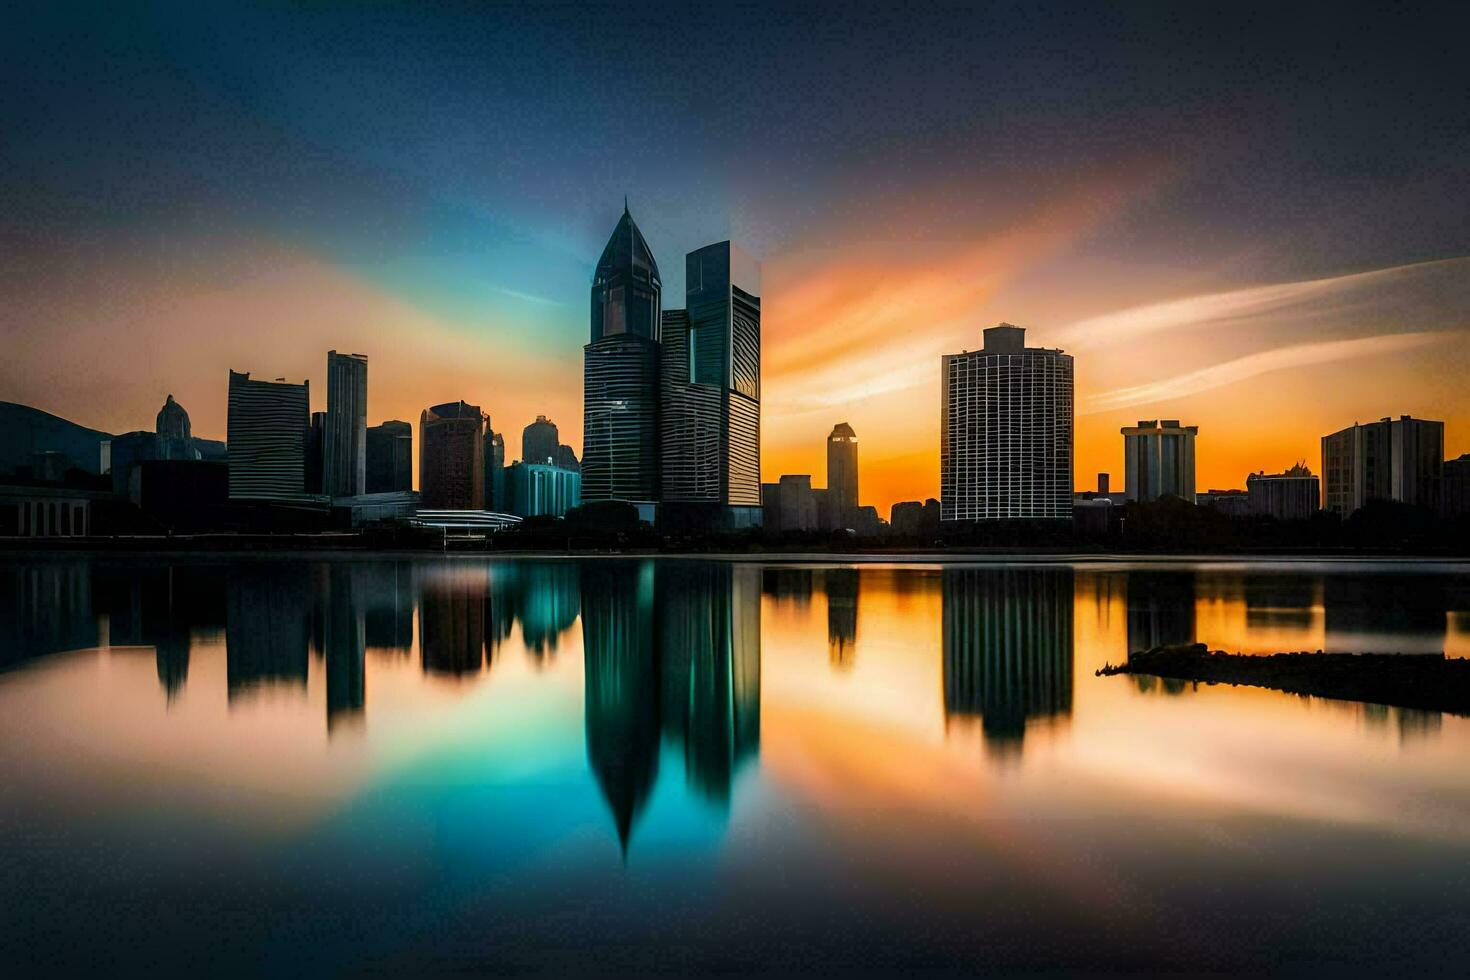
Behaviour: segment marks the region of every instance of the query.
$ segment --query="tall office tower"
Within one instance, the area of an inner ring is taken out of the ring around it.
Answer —
[[[1024,329],[1005,323],[984,330],[983,350],[942,356],[941,475],[941,518],[946,521],[1013,519],[1071,519],[1073,472],[1073,358],[1057,349],[1024,347]]]
[[[591,327],[589,343],[584,347],[584,383],[583,498],[588,501],[615,500],[652,504],[659,497],[658,398],[658,353],[660,336],[661,282],[657,263],[626,207],[597,264],[591,288]]]
[[[427,509],[479,510],[484,504],[483,471],[483,417],[479,407],[461,401],[434,406],[423,411],[420,424],[420,471],[419,484],[422,506]]]
[[[484,440],[484,488],[485,500],[484,509],[492,511],[508,512],[508,500],[506,496],[504,439],[503,434],[491,431],[487,425]]]
[[[559,429],[545,415],[538,415],[534,421],[524,428],[522,440],[522,462],[530,464],[543,464],[554,463],[557,457],[559,444]]]
[[[412,425],[405,421],[391,420],[366,430],[365,493],[401,492],[412,490]]]
[[[854,431],[848,423],[843,422],[836,425],[829,436],[827,444],[827,476],[828,504],[833,527],[855,527],[854,519],[858,508],[858,441]]]
[[[160,460],[198,460],[200,456],[193,444],[191,424],[187,411],[169,393],[165,403],[156,416],[157,453]]]
[[[365,492],[366,466],[367,356],[360,354],[340,354],[330,350],[327,357],[327,413],[323,445],[323,492],[332,496],[355,496]]]
[[[1385,417],[1377,422],[1353,426],[1322,438],[1322,471],[1325,497],[1324,508],[1345,517],[1375,498],[1431,507],[1437,505],[1439,485],[1443,474],[1444,422],[1418,419],[1405,415],[1395,419]]]
[[[309,382],[290,384],[283,380],[269,381],[252,380],[248,374],[232,371],[229,376],[227,443],[229,455],[229,493],[231,498],[267,500],[297,498],[304,492],[309,403]]]
[[[1130,501],[1153,501],[1167,495],[1195,503],[1195,442],[1198,426],[1181,426],[1178,420],[1140,420],[1135,427],[1124,427],[1120,430],[1124,438],[1126,499]]]
[[[714,505],[722,511],[715,519],[724,526],[742,526],[760,521],[760,291],[758,265],[729,241],[700,248],[686,257],[686,310],[681,318],[673,310],[664,319],[660,423],[664,467],[663,496],[665,503]]]

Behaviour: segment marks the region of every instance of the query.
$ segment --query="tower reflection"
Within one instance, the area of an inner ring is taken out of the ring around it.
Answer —
[[[947,718],[979,716],[988,747],[1003,752],[1019,752],[1028,721],[1070,715],[1073,696],[1073,574],[1071,569],[1011,569],[1003,570],[944,568],[942,575],[944,705]]]
[[[487,569],[482,566],[439,570],[431,574],[421,583],[420,616],[420,649],[424,673],[461,677],[480,672],[484,661],[486,606],[489,595]]]
[[[682,750],[686,783],[703,798],[727,805],[736,773],[759,749],[760,679],[760,577],[757,569],[712,562],[603,561],[586,563],[580,581],[585,664],[587,757],[610,808],[623,848],[655,784],[659,771],[660,732],[671,750]]]
[[[362,592],[365,579],[359,568],[349,564],[335,563],[330,568],[327,580],[327,594],[324,606],[324,646],[326,677],[327,720],[328,730],[350,717],[359,717],[365,708],[365,673],[366,625]]]
[[[1147,650],[1157,646],[1194,643],[1196,638],[1195,573],[1185,571],[1146,571],[1134,570],[1127,574],[1127,630],[1128,652]]]
[[[851,666],[856,646],[857,620],[860,582],[858,570],[851,568],[832,568],[823,573],[824,590],[827,598],[829,659],[834,666],[843,667]]]

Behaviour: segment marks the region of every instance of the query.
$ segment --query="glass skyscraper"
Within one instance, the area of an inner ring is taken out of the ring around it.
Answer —
[[[591,339],[584,349],[584,430],[582,472],[582,498],[588,501],[615,500],[649,504],[659,497],[658,404],[658,367],[661,303],[661,281],[657,263],[626,207],[598,262],[591,287]]]

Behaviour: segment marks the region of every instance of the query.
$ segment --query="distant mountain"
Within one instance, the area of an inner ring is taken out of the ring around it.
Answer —
[[[0,401],[0,474],[10,474],[18,467],[31,465],[36,453],[54,451],[64,453],[75,467],[94,474],[100,473],[100,443],[115,438],[112,434],[84,427],[33,407]],[[225,461],[227,457],[225,442],[196,438],[192,441],[203,459]]]
[[[100,443],[111,438],[110,434],[81,426],[38,409],[14,403],[0,402],[0,473],[10,474],[18,467],[31,465],[36,452],[57,451],[64,453],[76,467],[94,474],[100,473]]]

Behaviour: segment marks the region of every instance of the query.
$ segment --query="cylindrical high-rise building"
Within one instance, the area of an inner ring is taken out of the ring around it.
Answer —
[[[983,350],[942,356],[941,477],[941,519],[947,521],[1018,519],[1071,519],[1073,479],[1073,358],[1059,350],[1024,347],[1024,329],[1004,323],[985,330]]]
[[[658,366],[662,282],[653,256],[626,207],[598,263],[591,288],[591,339],[584,349],[584,429],[582,469],[582,497],[584,501],[617,500],[647,504],[659,499]]]
[[[848,423],[844,422],[836,425],[829,436],[827,444],[827,502],[830,513],[826,516],[830,527],[854,527],[858,504],[858,441],[854,431]]]

